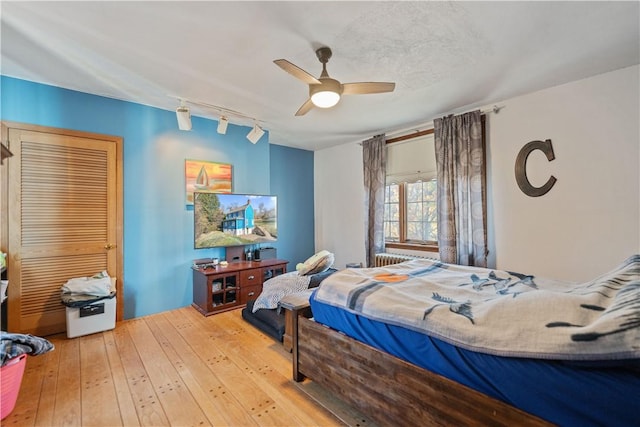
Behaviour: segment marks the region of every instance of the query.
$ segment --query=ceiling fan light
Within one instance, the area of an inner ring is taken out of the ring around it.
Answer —
[[[329,108],[335,106],[339,102],[340,98],[340,94],[332,91],[320,91],[315,93],[311,96],[311,100],[316,107],[323,108]]]

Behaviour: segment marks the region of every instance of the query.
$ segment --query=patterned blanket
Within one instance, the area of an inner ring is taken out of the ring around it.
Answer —
[[[10,333],[2,331],[0,334],[0,365],[3,366],[13,359],[23,354],[28,354],[33,356],[43,354],[54,349],[54,345],[46,339],[28,334],[24,334]]]
[[[371,319],[416,330],[458,346],[475,351],[504,356],[567,360],[609,360],[640,359],[640,255],[634,255],[613,270],[587,283],[562,282],[511,272],[446,264],[432,260],[415,260],[380,268],[348,269],[337,272],[323,282],[316,294],[316,300],[348,310]]]
[[[297,271],[293,271],[275,277],[268,280],[263,283],[263,289],[257,298],[253,306],[253,313],[260,309],[276,309],[280,300],[285,296],[294,293],[303,291],[308,289],[311,280],[311,276],[299,275]]]

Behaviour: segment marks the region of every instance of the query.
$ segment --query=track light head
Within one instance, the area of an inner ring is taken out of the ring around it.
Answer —
[[[251,143],[256,144],[260,138],[264,135],[265,131],[259,126],[256,123],[254,126],[247,136],[247,138]]]
[[[192,126],[189,107],[182,105],[176,109],[176,113],[178,124],[180,130],[190,131],[192,128]]]
[[[228,124],[228,120],[226,117],[222,116],[219,120],[217,128],[217,132],[220,134],[225,134],[227,130]]]

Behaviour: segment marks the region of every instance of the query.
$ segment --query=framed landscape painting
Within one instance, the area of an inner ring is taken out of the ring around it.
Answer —
[[[232,165],[230,164],[206,161],[185,159],[185,166],[186,202],[186,206],[193,206],[193,195],[194,191],[200,192],[223,193],[232,193]]]

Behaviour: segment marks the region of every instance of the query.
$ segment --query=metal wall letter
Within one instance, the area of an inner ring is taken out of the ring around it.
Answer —
[[[527,159],[530,153],[535,150],[541,150],[546,156],[549,161],[555,160],[555,156],[553,150],[551,140],[547,139],[546,141],[532,141],[526,144],[520,151],[517,157],[515,165],[515,175],[517,183],[522,192],[531,197],[537,197],[546,194],[553,186],[557,180],[552,175],[542,187],[534,187],[529,181],[526,174],[526,165]]]

